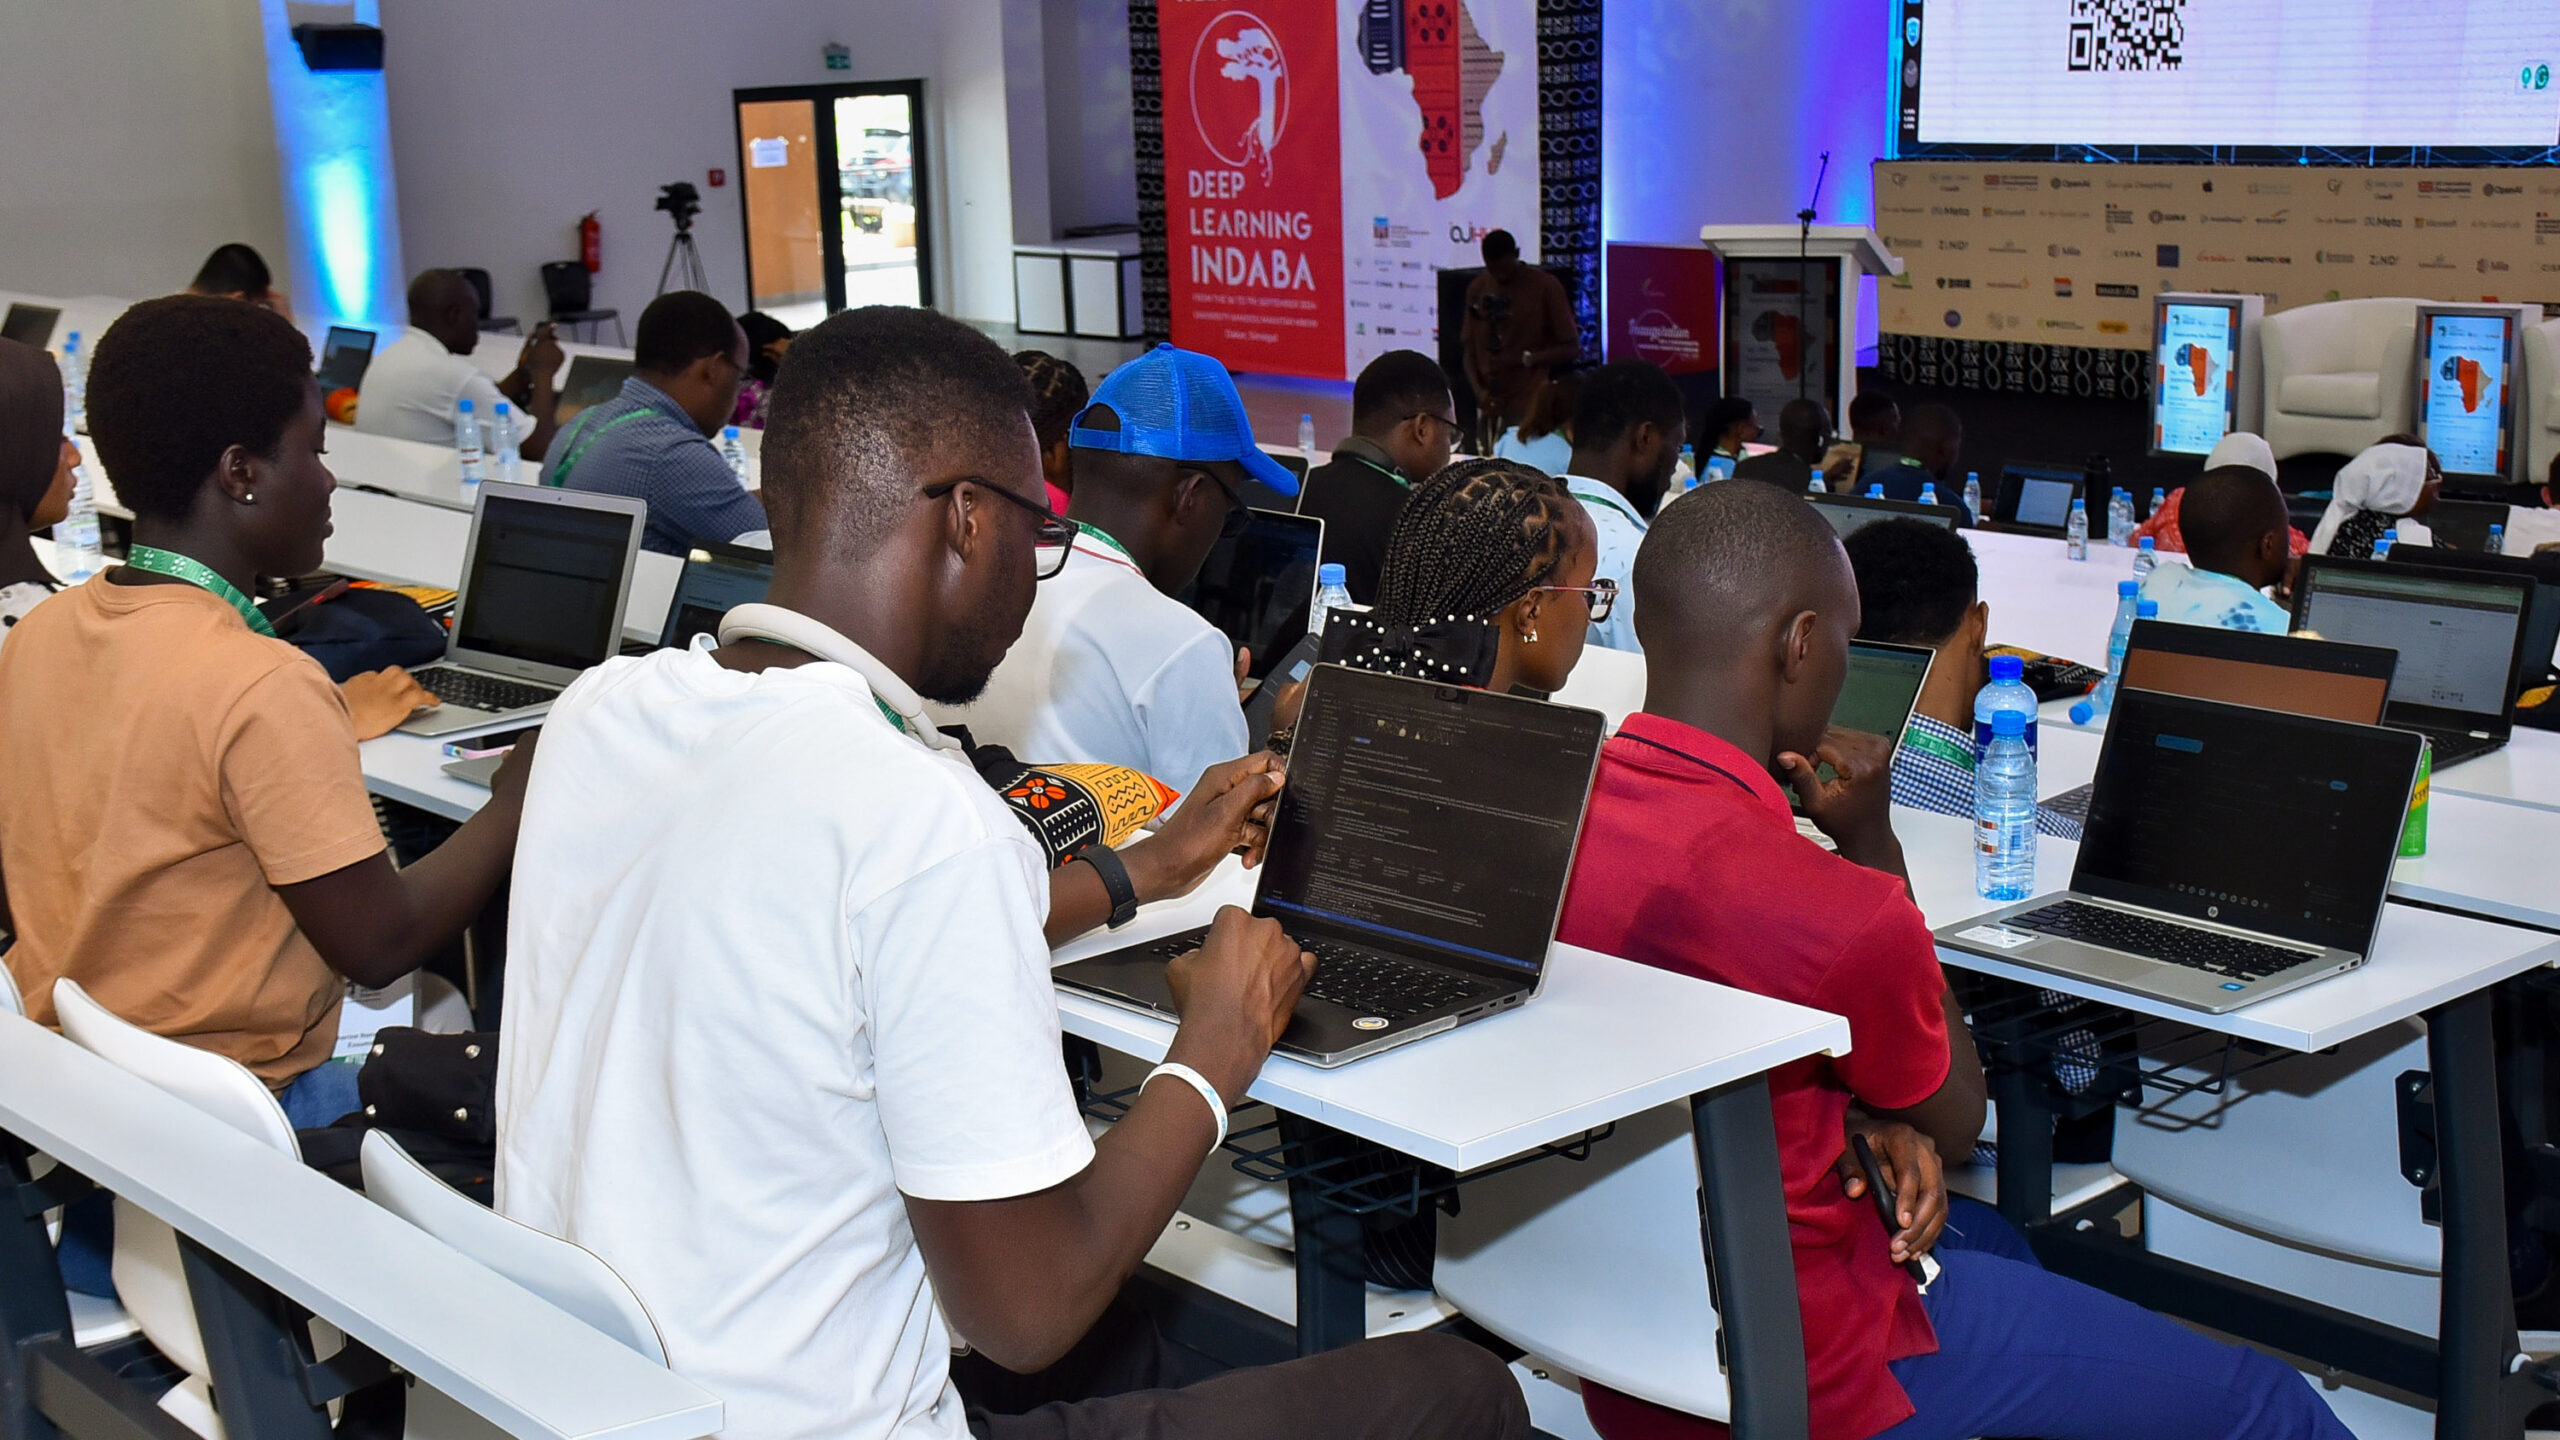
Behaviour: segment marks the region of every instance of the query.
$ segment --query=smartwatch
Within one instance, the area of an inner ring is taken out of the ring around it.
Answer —
[[[1081,847],[1070,855],[1070,860],[1080,860],[1089,865],[1101,879],[1112,907],[1106,923],[1109,929],[1120,929],[1136,916],[1139,901],[1124,862],[1110,846],[1096,842]]]

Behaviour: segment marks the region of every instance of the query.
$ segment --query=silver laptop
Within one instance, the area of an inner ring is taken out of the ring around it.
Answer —
[[[480,487],[445,661],[411,673],[443,702],[398,727],[405,733],[431,736],[540,715],[576,675],[618,653],[625,609],[646,514],[645,502],[636,498],[491,482]]]
[[[1316,667],[1309,684],[1252,911],[1276,919],[1319,963],[1276,1050],[1317,1066],[1334,1066],[1514,1008],[1537,994],[1554,933],[1606,724],[1598,711],[1327,665]],[[1059,967],[1052,972],[1056,984],[1125,1008],[1175,1017],[1165,964],[1202,943],[1204,928]]]
[[[2378,926],[2418,765],[2421,737],[2411,732],[2127,688],[2116,697],[2069,891],[2037,897],[1937,930],[1942,947],[2095,982],[2212,1013],[2223,1013],[2363,964]]]

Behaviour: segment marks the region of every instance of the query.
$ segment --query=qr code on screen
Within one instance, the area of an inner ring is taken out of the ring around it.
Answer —
[[[2073,72],[2174,70],[2181,67],[2183,56],[2185,0],[2069,0],[2069,69]]]

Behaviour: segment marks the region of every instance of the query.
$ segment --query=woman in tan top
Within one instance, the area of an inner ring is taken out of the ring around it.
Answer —
[[[6,959],[35,1019],[52,1022],[51,984],[67,975],[128,1021],[241,1061],[275,1090],[296,1126],[324,1125],[356,1106],[353,1065],[329,1064],[346,982],[378,986],[405,975],[460,934],[496,890],[511,864],[529,745],[498,776],[491,803],[430,856],[395,870],[367,798],[348,701],[315,662],[273,636],[246,597],[262,578],[302,575],[320,566],[335,481],[322,460],[324,420],[305,339],[281,316],[235,300],[178,295],[133,306],[96,345],[87,408],[100,461],[135,518],[128,562],[37,606],[0,654],[0,912],[17,938]]]

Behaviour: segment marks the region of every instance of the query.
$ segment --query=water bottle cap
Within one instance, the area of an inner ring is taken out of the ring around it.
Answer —
[[[2023,712],[2010,709],[2003,709],[1994,712],[1992,719],[1993,734],[1998,737],[2024,737],[2029,717]]]
[[[1347,586],[1347,569],[1342,563],[1327,562],[1320,565],[1318,578],[1320,587],[1335,586]]]
[[[2492,522],[2489,527],[2489,533],[2492,535],[2503,535],[2503,524]]]
[[[740,427],[733,424],[725,426],[723,432],[724,439],[740,439]]]
[[[1879,483],[1871,483],[1866,493],[1867,498],[1883,498],[1884,494],[1883,486]]]
[[[1312,417],[1311,413],[1302,413],[1301,417],[1301,421],[1307,423],[1312,423]]]
[[[2085,725],[2094,718],[2094,708],[2091,702],[2084,700],[2073,703],[2068,714],[2073,723]]]
[[[458,401],[458,410],[463,413],[470,413],[474,411],[474,402],[467,397]]]
[[[2157,549],[2154,538],[2149,536],[2138,537],[2138,548],[2145,552],[2153,552]]]
[[[2023,673],[2023,659],[2017,655],[1993,655],[1989,662],[1989,673],[1993,683],[2020,679]]]
[[[2159,614],[2159,601],[2146,599],[2137,601],[2136,618],[2149,619],[2156,619]]]
[[[1978,482],[1979,475],[1977,471],[1968,470],[1967,475],[1968,483]]]
[[[497,402],[494,408],[495,413],[501,415],[505,415],[510,413],[510,407],[507,401],[502,400]]]
[[[2075,497],[2072,502],[2072,509],[2075,511],[2085,511],[2085,499],[2080,497]]]
[[[2133,580],[2123,580],[2118,583],[2118,593],[2120,598],[2133,596],[2137,594],[2140,588],[2140,582]]]

